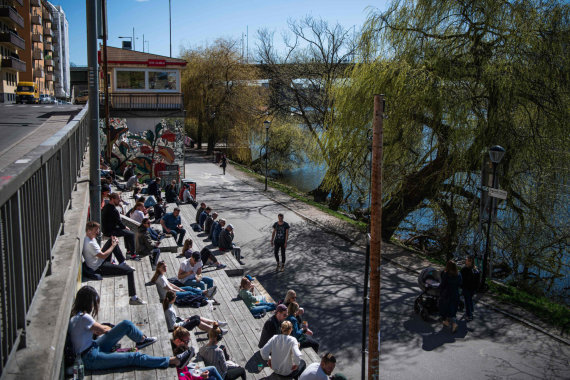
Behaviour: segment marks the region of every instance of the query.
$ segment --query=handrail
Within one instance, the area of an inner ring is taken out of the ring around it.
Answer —
[[[51,273],[52,251],[58,237],[64,230],[64,214],[70,202],[73,189],[76,185],[88,139],[88,109],[86,105],[68,124],[29,153],[0,172],[0,269],[0,350],[1,368],[3,368],[16,350],[26,346],[27,314],[39,284]]]

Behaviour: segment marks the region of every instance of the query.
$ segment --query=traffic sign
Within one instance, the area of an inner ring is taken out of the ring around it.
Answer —
[[[505,200],[507,197],[507,191],[501,190],[499,189],[489,188],[488,191],[489,196],[492,197],[501,199]]]

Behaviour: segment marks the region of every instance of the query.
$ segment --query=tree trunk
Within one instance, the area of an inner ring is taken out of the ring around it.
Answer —
[[[308,193],[313,196],[315,202],[325,203],[330,192],[331,198],[329,202],[329,208],[333,210],[338,210],[343,201],[344,193],[341,181],[339,175],[331,173],[329,168],[325,176],[317,188]],[[334,175],[334,181],[336,184],[332,190],[330,188],[326,187],[324,183],[326,178]]]
[[[198,123],[196,141],[196,149],[201,150],[202,144],[203,126],[203,122],[202,113],[200,113],[198,119]]]

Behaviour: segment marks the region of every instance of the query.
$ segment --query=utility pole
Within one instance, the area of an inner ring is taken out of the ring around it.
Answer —
[[[102,19],[103,39],[103,71],[104,93],[104,97],[105,121],[107,141],[107,162],[110,166],[112,154],[111,133],[109,118],[109,100],[108,85],[109,87],[108,78],[108,72],[107,29],[106,0],[101,1],[102,10],[102,14],[101,21]]]
[[[98,86],[97,34],[97,0],[86,0],[86,15],[88,60],[89,104],[88,108],[89,116],[89,136],[90,180],[90,220],[101,223],[101,212],[100,191],[101,187],[100,178],[99,151],[100,153],[99,134],[99,109]]]
[[[171,0],[169,0],[169,26],[170,44],[170,58],[172,58],[172,32],[171,15]]]
[[[132,50],[135,51],[136,51],[135,42],[135,28],[133,27],[132,45]]]
[[[368,346],[369,350],[368,365],[368,380],[379,380],[379,362],[381,337],[380,336],[380,302],[381,280],[381,259],[382,237],[382,164],[384,101],[384,95],[374,95],[373,139],[372,144],[372,164],[371,205],[370,228],[371,232],[370,245],[370,296],[369,319],[369,329]]]

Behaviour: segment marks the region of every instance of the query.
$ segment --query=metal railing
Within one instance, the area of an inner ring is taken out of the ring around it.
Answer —
[[[26,316],[38,287],[42,280],[51,273],[52,249],[59,234],[63,234],[64,226],[64,213],[70,202],[72,191],[77,181],[88,140],[88,114],[86,106],[76,117],[63,128],[32,151],[0,172],[0,360],[3,368],[16,349],[26,347]]]
[[[167,93],[145,94],[125,94],[111,93],[109,96],[109,102],[111,110],[183,110],[184,106],[182,94],[171,94]],[[102,93],[99,101],[102,108],[104,105],[104,95]]]

